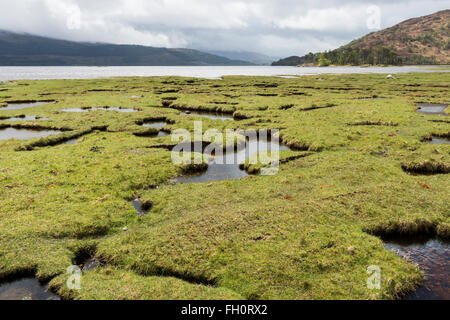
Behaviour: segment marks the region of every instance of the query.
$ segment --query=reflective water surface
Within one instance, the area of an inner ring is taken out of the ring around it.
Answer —
[[[34,115],[25,115],[27,116],[19,117],[13,117],[3,120],[6,121],[37,121],[35,120],[42,121],[48,120],[51,118],[38,118]]]
[[[436,114],[437,115],[442,115],[447,116],[449,115],[443,111],[448,107],[448,105],[434,104],[418,104],[419,108],[417,111],[420,113],[424,114],[428,114],[432,115]]]
[[[167,123],[165,122],[148,122],[150,123],[145,123],[141,126],[145,127],[149,127],[159,129],[161,129],[167,125]]]
[[[8,128],[4,129],[0,129],[0,140],[6,140],[10,139],[25,140],[33,138],[39,138],[46,137],[51,135],[55,135],[61,133],[61,131],[51,130],[39,130],[23,129]]]
[[[40,283],[37,279],[33,278],[25,278],[23,279],[3,284],[0,284],[0,300],[60,300],[60,297],[54,294],[48,290],[48,286]]]
[[[147,204],[142,202],[140,198],[136,198],[132,200],[132,204],[134,208],[138,214],[138,216],[144,216],[148,214],[151,208],[151,205]]]
[[[194,183],[224,180],[237,180],[242,178],[248,176],[247,171],[239,169],[239,164],[243,163],[248,159],[258,153],[277,150],[281,151],[290,149],[287,146],[281,145],[272,141],[264,141],[255,139],[247,141],[245,148],[238,151],[223,152],[223,155],[216,155],[210,162],[206,172],[196,175],[179,177],[176,183]]]
[[[184,111],[180,113],[180,115],[189,116],[194,116],[207,118],[215,120],[234,120],[232,115],[225,114],[221,113],[205,112],[195,111]]]
[[[337,74],[360,73],[378,73],[391,74],[409,72],[446,72],[446,70],[434,70],[429,67],[414,66],[394,67],[329,67],[325,68],[317,67],[294,67],[272,66],[170,66],[127,67],[122,67],[0,67],[0,81],[27,79],[29,80],[48,79],[80,79],[114,77],[143,76],[175,76],[220,79],[224,76],[232,75],[255,76],[280,76],[318,74]],[[295,81],[295,79],[286,79],[286,81]]]
[[[34,107],[47,104],[51,103],[49,102],[35,102],[33,103],[26,103],[10,104],[9,103],[7,107],[0,107],[0,111],[7,110],[17,110],[21,109]]]
[[[450,144],[450,139],[444,138],[437,138],[433,137],[431,141],[427,142],[429,143],[434,144]]]
[[[419,266],[426,276],[425,284],[415,292],[406,298],[414,300],[429,300],[433,299],[446,300],[450,299],[450,251],[449,244],[435,239],[430,239],[426,237],[419,237],[415,239],[400,240],[398,239],[387,241],[386,248],[394,252],[408,261]]]
[[[145,127],[160,129],[164,128],[167,124],[166,122],[156,121],[152,122],[148,122],[143,124],[142,126]],[[159,131],[156,137],[165,137],[169,135],[170,134],[164,131]]]

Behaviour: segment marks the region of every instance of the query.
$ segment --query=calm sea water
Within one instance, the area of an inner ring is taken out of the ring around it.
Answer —
[[[0,81],[17,80],[61,79],[81,79],[115,77],[138,76],[178,76],[193,77],[213,79],[219,79],[223,76],[232,75],[261,76],[305,75],[312,74],[332,74],[355,73],[384,73],[391,74],[409,72],[434,72],[430,67],[371,67],[367,68],[357,67],[330,67],[326,68],[312,67],[283,67],[261,66],[203,66],[187,67],[181,66],[165,67],[152,66],[148,67],[0,67]]]

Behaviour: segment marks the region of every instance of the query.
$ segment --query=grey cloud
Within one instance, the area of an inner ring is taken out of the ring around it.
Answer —
[[[8,0],[0,0],[0,29],[32,33],[78,41],[91,41],[175,47],[184,47],[214,50],[232,50],[255,51],[271,55],[284,56],[334,48],[369,32],[366,23],[368,5],[378,5],[381,10],[381,28],[388,27],[409,18],[429,14],[450,7],[450,0],[425,1],[413,0],[375,0],[371,1],[341,0],[304,1],[282,0],[275,1],[263,0],[221,0],[152,0],[25,0],[12,2]]]

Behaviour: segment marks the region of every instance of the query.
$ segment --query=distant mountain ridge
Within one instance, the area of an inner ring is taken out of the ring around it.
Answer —
[[[450,10],[444,10],[433,14],[417,18],[409,19],[394,26],[380,31],[371,33],[344,46],[335,50],[321,53],[311,53],[302,57],[294,56],[274,62],[272,65],[284,65],[319,64],[325,65],[330,64],[351,64],[355,65],[366,64],[391,64],[395,65],[406,64],[450,64],[450,45],[449,41],[450,37]]]
[[[93,43],[75,42],[0,30],[0,66],[211,66],[215,65],[222,66],[232,66],[253,65],[245,61],[233,60],[223,57],[191,49],[177,49],[150,47],[135,45],[120,45],[100,43]]]
[[[259,53],[255,52],[245,51],[231,51],[209,50],[201,50],[203,51],[212,54],[228,58],[228,59],[235,60],[247,61],[259,65],[270,65],[275,59],[279,59],[279,57],[274,57]]]

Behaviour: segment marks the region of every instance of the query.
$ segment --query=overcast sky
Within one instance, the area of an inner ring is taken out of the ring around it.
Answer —
[[[382,28],[389,27],[409,18],[430,14],[437,11],[450,8],[450,0],[380,0],[368,1],[346,0],[216,0],[19,0],[0,0],[0,29],[30,33],[71,40],[172,47],[235,51],[253,51],[281,57],[292,55],[301,55],[309,52],[335,48],[374,30],[377,13],[370,5],[376,5],[381,9],[380,20]],[[368,20],[372,29],[368,28]]]

